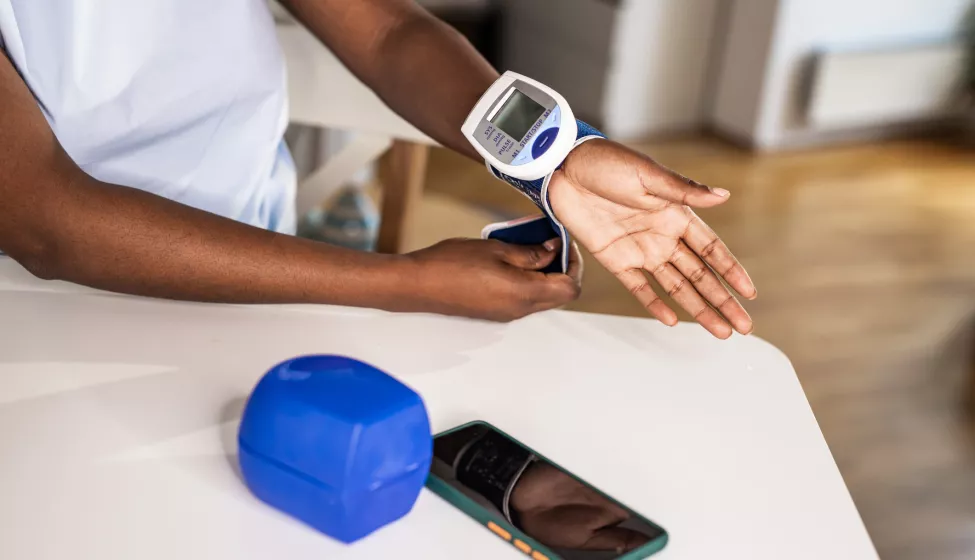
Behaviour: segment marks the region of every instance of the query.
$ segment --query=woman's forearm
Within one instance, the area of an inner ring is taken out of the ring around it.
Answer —
[[[103,183],[84,173],[61,148],[32,95],[8,60],[0,55],[0,248],[40,277],[62,279],[110,291],[183,300],[260,303],[293,302],[330,303],[396,309],[416,303],[415,291],[407,293],[402,278],[401,268],[409,265],[408,258],[356,252],[269,232],[202,211],[133,188]]]
[[[50,206],[58,215],[45,218],[47,245],[52,248],[38,268],[42,275],[110,291],[162,298],[212,302],[255,303],[324,303],[393,309],[403,305],[402,271],[407,257],[358,252],[262,230],[131,188],[105,184],[91,179],[64,191],[63,198]]]
[[[441,144],[479,161],[480,157],[463,136],[459,128],[480,97],[498,79],[498,73],[460,33],[431,15],[411,0],[284,0],[285,6],[336,54],[349,69],[382,98],[390,108]]]
[[[393,110],[444,145],[477,161],[483,161],[461,132],[461,126],[473,107],[484,93],[498,78],[498,74],[463,36],[443,22],[431,17],[417,17],[406,23],[388,36],[382,46],[383,79],[377,80],[376,91]]]

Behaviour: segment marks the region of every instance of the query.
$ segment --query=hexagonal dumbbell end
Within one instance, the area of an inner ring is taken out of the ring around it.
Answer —
[[[255,387],[246,405],[239,429],[239,460],[245,483],[259,499],[341,542],[351,543],[404,516],[411,510],[427,478],[432,458],[432,439],[427,412],[419,394],[387,374],[362,362],[338,356],[306,356],[285,362],[271,369]]]

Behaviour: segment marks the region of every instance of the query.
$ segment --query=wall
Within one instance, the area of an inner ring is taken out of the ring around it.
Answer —
[[[818,50],[895,47],[899,45],[950,40],[960,34],[962,21],[973,0],[782,0],[763,93],[764,101],[758,123],[757,144],[767,146],[801,142],[819,130],[806,130],[801,113],[805,76],[811,55]]]
[[[571,104],[577,116],[594,124],[603,125],[602,103],[605,95],[607,70],[611,64],[610,45],[614,32],[617,9],[612,3],[594,0],[504,0],[503,66],[499,70],[513,70],[543,82],[560,92]]]
[[[711,62],[712,39],[721,0],[506,0],[505,67],[532,76],[560,91],[570,102],[580,117],[598,123],[610,135],[621,138],[640,138],[659,133],[700,127],[706,120],[706,85]]]
[[[607,77],[608,83],[603,110],[606,128],[614,137],[637,138],[660,132],[697,128],[704,124],[706,113],[706,89],[714,36],[721,0],[631,0],[622,4],[617,18],[611,53],[612,61]]]
[[[718,130],[749,143],[757,135],[766,79],[767,63],[770,57],[777,21],[779,0],[724,0],[731,4],[719,36],[714,39],[720,45],[717,57],[718,68],[710,114],[711,121]]]
[[[975,0],[729,0],[733,2],[728,35],[723,39],[724,49],[712,117],[718,130],[746,139],[758,148],[771,148],[812,143],[818,138],[836,132],[809,126],[802,115],[804,91],[811,62],[815,53],[827,50],[892,48],[905,45],[949,41],[960,34],[964,14],[975,4]]]

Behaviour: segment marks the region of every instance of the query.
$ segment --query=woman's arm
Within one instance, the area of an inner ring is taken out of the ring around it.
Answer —
[[[443,145],[479,161],[478,155],[461,133],[460,126],[480,97],[498,78],[498,74],[464,37],[411,0],[283,0],[282,4],[328,46],[349,69],[375,92],[390,108]]]
[[[538,247],[508,247],[482,241],[445,243],[409,256],[393,256],[353,251],[258,229],[132,188],[99,182],[79,169],[61,147],[29,91],[6,57],[0,56],[0,248],[41,278],[60,279],[111,291],[164,298],[214,302],[270,303],[327,303],[407,311],[427,311],[504,320],[567,303],[579,293],[573,281],[532,272],[549,264],[555,254]]]
[[[667,324],[676,324],[677,316],[651,288],[647,275],[652,276],[677,302],[714,335],[726,339],[734,329],[746,334],[752,330],[752,321],[738,301],[721,282],[719,276],[743,297],[754,298],[757,292],[747,274],[714,232],[690,210],[690,206],[711,207],[724,203],[730,193],[696,183],[619,144],[601,140],[586,143],[569,154],[563,168],[552,175],[548,193],[552,207],[567,229],[645,305],[648,311]],[[285,5],[396,112],[441,143],[476,160],[478,156],[460,132],[463,121],[482,95],[499,76],[465,39],[410,0],[283,0]]]

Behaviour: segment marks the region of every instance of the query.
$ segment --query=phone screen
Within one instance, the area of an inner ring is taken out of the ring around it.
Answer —
[[[431,473],[449,486],[487,510],[497,519],[505,521],[567,560],[614,560],[649,545],[665,535],[662,529],[554,464],[538,456],[518,442],[486,424],[476,423],[436,437],[434,441],[434,457]]]

